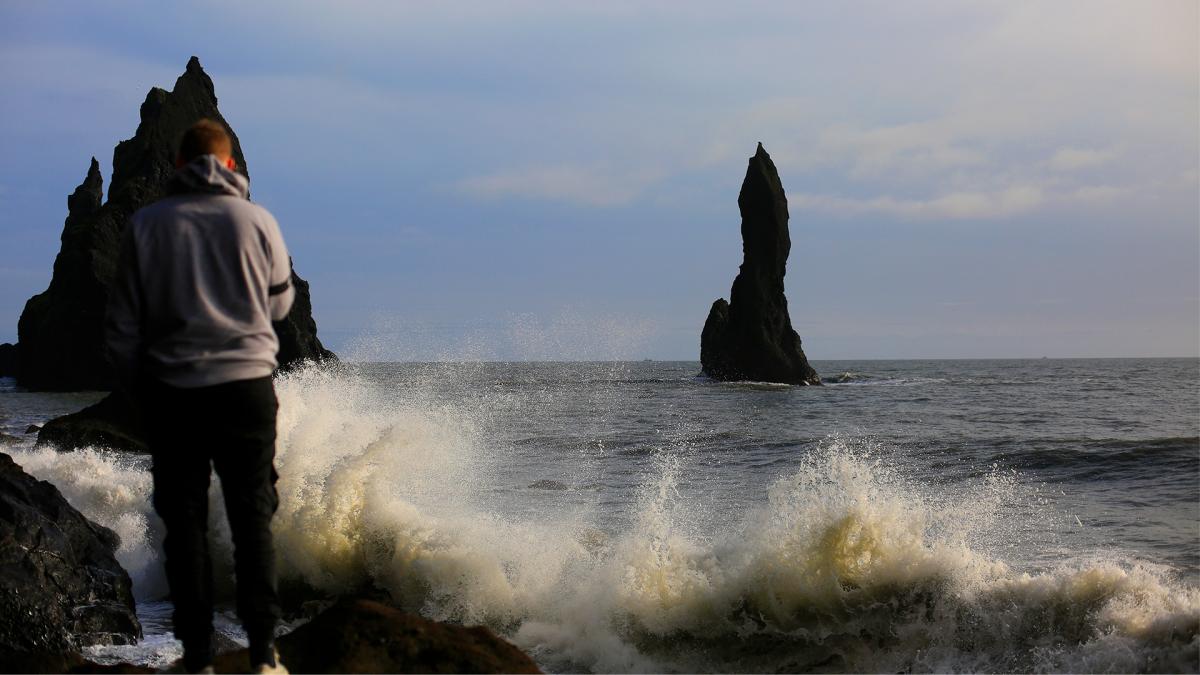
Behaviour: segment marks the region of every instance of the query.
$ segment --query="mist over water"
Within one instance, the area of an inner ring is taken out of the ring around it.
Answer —
[[[636,671],[947,671],[1197,671],[1200,651],[1200,443],[1196,417],[1197,361],[1185,360],[816,363],[831,385],[818,388],[706,382],[695,363],[352,364],[337,370],[310,369],[279,378],[279,510],[275,524],[282,576],[334,594],[379,587],[405,608],[436,619],[491,625],[551,670]],[[146,459],[107,453],[20,449],[13,455],[29,472],[56,483],[74,506],[122,535],[118,559],[133,575],[138,600],[153,609],[165,591],[159,558],[161,525],[151,511]],[[231,578],[231,557],[219,498],[212,501],[221,579]],[[172,647],[151,639],[159,654]]]

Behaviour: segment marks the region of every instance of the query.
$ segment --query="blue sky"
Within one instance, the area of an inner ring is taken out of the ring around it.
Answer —
[[[0,256],[0,341],[12,341],[24,301],[47,286],[70,193],[95,154],[108,181],[113,146],[136,128],[138,107],[151,86],[170,87],[194,53],[214,80],[222,112],[240,135],[257,199],[278,216],[300,273],[311,282],[320,336],[344,357],[370,359],[698,358],[699,333],[712,300],[727,295],[741,257],[736,200],[747,159],[761,140],[779,168],[789,198],[793,247],[786,284],[793,320],[812,359],[1197,355],[1200,345],[1200,20],[1196,2],[614,3],[9,3],[0,5]]]

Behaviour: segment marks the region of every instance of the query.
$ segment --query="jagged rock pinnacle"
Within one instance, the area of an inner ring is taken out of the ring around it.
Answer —
[[[54,273],[48,290],[29,299],[18,324],[20,355],[17,374],[20,384],[31,389],[68,390],[109,389],[113,378],[103,354],[103,318],[122,233],[131,213],[165,196],[167,180],[173,175],[177,144],[184,131],[200,118],[209,118],[225,126],[231,138],[233,154],[239,171],[248,175],[239,140],[218,109],[213,82],[193,56],[170,92],[157,87],[150,90],[140,110],[140,121],[133,137],[120,142],[115,148],[107,201],[103,202],[103,182],[98,162],[93,157],[84,182],[68,197],[68,214],[62,234],[62,246],[54,264]],[[306,284],[293,274],[298,295],[291,314],[275,326],[281,342],[281,362],[332,358],[317,338]]]
[[[103,196],[103,181],[98,162],[95,157],[92,157],[88,171],[84,180],[68,198],[68,210],[71,217],[83,217],[91,214],[100,208]]]

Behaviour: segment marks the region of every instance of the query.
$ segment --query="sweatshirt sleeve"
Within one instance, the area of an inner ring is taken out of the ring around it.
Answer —
[[[295,292],[292,277],[291,260],[278,225],[273,217],[269,216],[265,227],[270,265],[269,305],[272,321],[279,321],[286,317],[293,303]]]
[[[110,289],[105,318],[105,341],[106,353],[120,383],[130,390],[136,382],[140,371],[144,337],[142,330],[142,305],[137,254],[132,222],[125,229],[119,253],[115,277]]]

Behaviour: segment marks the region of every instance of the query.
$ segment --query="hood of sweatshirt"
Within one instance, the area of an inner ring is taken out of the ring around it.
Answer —
[[[177,170],[168,182],[167,190],[170,194],[195,193],[235,196],[248,199],[249,191],[248,179],[243,175],[226,167],[215,155],[207,154],[197,157]]]

